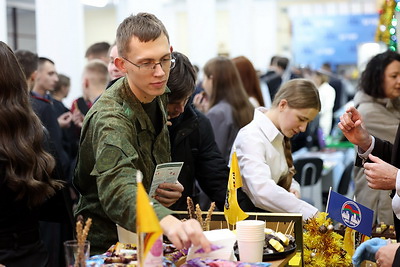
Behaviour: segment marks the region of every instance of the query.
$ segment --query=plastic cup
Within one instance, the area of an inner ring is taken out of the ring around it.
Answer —
[[[261,262],[263,257],[263,251],[265,240],[265,236],[264,229],[266,225],[265,221],[253,220],[246,220],[237,222],[236,226],[238,247],[239,251],[239,255],[240,261],[247,262]]]
[[[85,262],[89,259],[90,253],[90,242],[86,240],[83,246],[78,245],[78,244],[77,240],[70,240],[64,242],[64,246],[66,263],[66,267],[77,267],[77,266],[81,267],[86,266]],[[83,247],[83,252],[82,250]]]
[[[120,243],[131,244],[137,244],[137,234],[126,229],[116,224],[117,228],[118,239]]]
[[[264,243],[265,241],[264,240],[256,241],[246,241],[238,240],[239,257],[240,261],[245,262],[253,263],[256,262],[262,262],[263,254]]]

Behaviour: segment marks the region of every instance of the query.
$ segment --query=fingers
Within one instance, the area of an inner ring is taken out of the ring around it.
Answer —
[[[356,127],[356,125],[354,121],[352,119],[352,114],[347,112],[340,116],[340,122],[338,123],[338,127],[343,131],[347,131],[347,132],[351,130]]]
[[[168,238],[176,247],[178,249],[188,248],[192,245],[199,245],[207,252],[211,252],[211,245],[203,233],[202,229],[198,221],[192,219],[182,222],[173,216],[169,215],[160,220],[160,224],[163,229],[164,233]]]
[[[183,192],[184,188],[181,183],[180,184],[178,180],[176,183],[163,183],[158,186],[158,189],[163,189],[171,191]]]
[[[200,246],[204,249],[206,253],[211,251],[211,245],[209,241],[205,236],[202,231],[202,229],[200,225],[197,220],[191,219],[189,220],[188,220],[183,223],[183,227],[187,236],[191,243],[195,246]]]
[[[373,162],[378,163],[382,163],[383,162],[380,158],[375,156],[371,154],[369,154],[369,159]]]

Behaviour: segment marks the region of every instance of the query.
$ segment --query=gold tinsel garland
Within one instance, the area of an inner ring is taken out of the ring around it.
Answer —
[[[305,266],[322,266],[344,266],[342,267],[352,266],[351,257],[344,249],[343,237],[339,234],[333,231],[332,219],[327,218],[327,213],[321,211],[317,217],[308,219],[304,226],[303,240],[304,244],[304,262]]]
[[[390,31],[390,26],[395,12],[396,2],[395,0],[384,0],[383,2],[382,9],[378,12],[380,13],[378,25],[376,32],[375,40],[384,42],[384,43],[389,45],[391,35],[389,29]]]

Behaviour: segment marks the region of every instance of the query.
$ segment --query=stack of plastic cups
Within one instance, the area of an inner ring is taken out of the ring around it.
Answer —
[[[263,255],[263,251],[265,240],[265,236],[264,229],[266,225],[264,221],[254,220],[246,220],[237,222],[236,227],[238,247],[239,251],[239,255],[240,261],[245,262],[262,262]]]

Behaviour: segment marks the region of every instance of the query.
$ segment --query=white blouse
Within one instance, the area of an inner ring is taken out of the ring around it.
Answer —
[[[300,199],[277,184],[280,177],[288,171],[288,168],[284,152],[283,142],[284,136],[264,113],[268,109],[260,107],[255,110],[254,117],[251,123],[242,128],[239,132],[234,143],[236,150],[241,174],[243,182],[243,190],[249,197],[256,207],[272,212],[280,212],[301,213],[304,219],[311,217],[318,211],[315,207]],[[293,179],[291,188],[300,191],[300,185]]]

